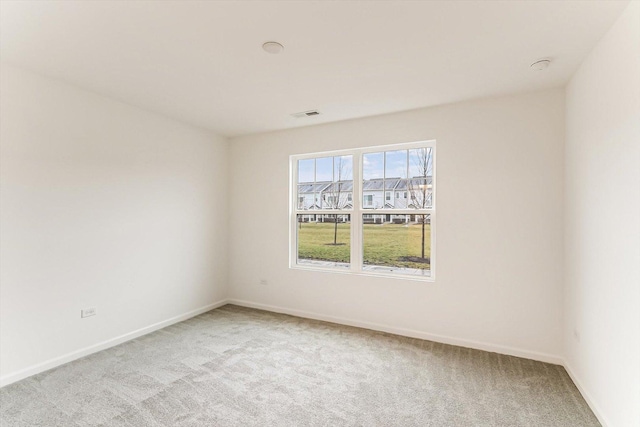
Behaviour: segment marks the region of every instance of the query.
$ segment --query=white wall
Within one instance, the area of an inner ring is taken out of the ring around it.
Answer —
[[[564,92],[560,89],[549,91],[463,103],[363,119],[231,139],[230,206],[230,263],[231,297],[248,305],[263,306],[278,310],[378,328],[544,360],[561,362],[563,247],[562,217],[563,181]],[[434,283],[288,269],[289,154],[423,140],[437,139],[437,279]],[[269,281],[266,287],[259,284],[261,277]],[[246,196],[248,187],[253,189],[249,200]]]
[[[69,360],[64,356],[207,305],[226,297],[227,289],[226,250],[227,142],[222,138],[157,115],[11,67],[2,67],[0,118],[1,126],[0,273],[0,365],[3,382],[13,381],[56,360]],[[96,306],[97,316],[80,320],[80,308]]]
[[[565,227],[566,237],[565,353],[568,367],[605,426],[640,426],[640,2],[632,2],[621,17],[585,60],[567,87]]]

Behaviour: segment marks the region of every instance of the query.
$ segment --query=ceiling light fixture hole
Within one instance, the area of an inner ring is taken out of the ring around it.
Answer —
[[[281,44],[277,42],[273,41],[267,41],[269,42],[265,42],[262,46],[263,50],[271,54],[277,54],[283,51],[285,47]]]
[[[533,70],[537,71],[541,71],[547,69],[552,61],[549,59],[539,59],[531,64],[530,66]]]

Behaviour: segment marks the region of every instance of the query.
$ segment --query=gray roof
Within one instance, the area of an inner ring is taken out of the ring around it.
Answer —
[[[422,185],[427,185],[432,184],[433,180],[431,176],[429,176],[425,178],[420,178],[418,177],[403,181],[402,183],[402,187],[398,187],[398,189],[402,189],[402,190],[413,187],[414,189],[419,186]]]
[[[342,181],[344,182],[339,182],[330,184],[324,191],[331,193],[332,192],[348,192],[353,190],[353,182],[351,181]]]
[[[391,190],[395,189],[398,184],[401,180],[400,178],[389,178],[385,180],[385,189],[387,190]]]
[[[382,191],[383,189],[388,191],[395,190],[404,191],[411,187],[416,187],[420,185],[431,184],[433,179],[431,175],[425,178],[415,177],[409,180],[397,178],[389,178],[385,180],[380,178],[363,181],[362,191]],[[325,192],[333,192],[338,191],[333,187],[338,183],[325,182],[312,183],[302,183],[298,184],[298,194],[305,194]],[[338,190],[348,192],[353,191],[353,181],[343,181],[339,183],[343,186]]]
[[[319,183],[302,183],[298,185],[298,194],[307,194],[321,192],[325,190],[331,183],[325,182]]]
[[[383,180],[381,179],[374,179],[372,180],[367,180],[363,182],[363,191],[369,191],[382,190],[383,188]]]

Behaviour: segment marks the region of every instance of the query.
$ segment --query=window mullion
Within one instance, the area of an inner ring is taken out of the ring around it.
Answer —
[[[361,190],[362,186],[362,151],[356,151],[352,162],[353,171],[352,175],[353,181],[353,214],[351,218],[351,250],[350,255],[351,267],[351,271],[358,272],[362,271],[362,219],[361,208],[363,195]]]

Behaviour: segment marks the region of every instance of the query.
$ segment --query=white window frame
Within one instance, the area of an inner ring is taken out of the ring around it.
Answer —
[[[436,276],[436,209],[437,193],[436,170],[436,140],[427,140],[414,142],[384,145],[350,149],[290,155],[289,210],[289,268],[296,269],[318,271],[342,274],[350,274],[391,277],[397,279],[433,282]],[[297,168],[299,160],[337,156],[352,155],[353,159],[352,173],[353,178],[352,201],[352,208],[339,210],[341,214],[350,215],[350,251],[350,265],[349,269],[343,268],[324,267],[313,265],[303,265],[297,263],[297,215],[316,215],[329,214],[333,215],[337,213],[335,209],[324,209],[304,210],[298,209],[297,198],[298,172]],[[363,154],[400,150],[409,150],[418,148],[432,148],[432,208],[420,209],[405,208],[407,209],[364,208],[364,195],[362,191],[363,175]],[[381,215],[430,215],[431,236],[430,249],[430,276],[407,275],[391,272],[363,270],[363,241],[362,230],[364,214]]]

